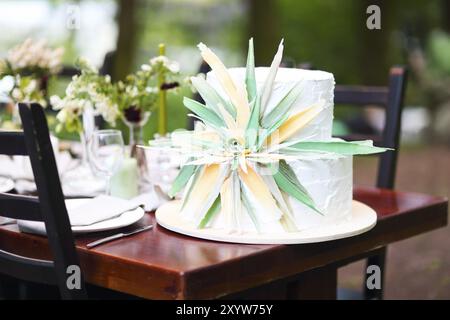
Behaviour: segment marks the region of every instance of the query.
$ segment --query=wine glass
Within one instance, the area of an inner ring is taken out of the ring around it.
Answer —
[[[119,169],[124,157],[124,143],[122,133],[118,130],[97,130],[94,131],[90,140],[88,149],[89,157],[89,162],[94,173],[98,175],[106,178],[106,194],[110,195],[110,184],[111,178]]]

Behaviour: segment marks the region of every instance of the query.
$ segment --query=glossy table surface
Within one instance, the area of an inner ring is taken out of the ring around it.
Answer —
[[[156,225],[153,230],[104,244],[92,249],[86,249],[86,243],[117,232],[115,231],[79,236],[76,241],[83,271],[87,282],[144,298],[159,299],[218,298],[332,264],[356,257],[390,243],[414,236],[447,225],[448,200],[444,198],[414,193],[391,191],[372,188],[354,188],[354,199],[363,202],[375,209],[378,216],[377,225],[370,231],[362,235],[335,241],[314,244],[294,245],[247,245],[222,243],[191,238],[174,233]],[[20,233],[16,225],[0,226],[0,248],[15,253],[42,259],[50,257],[46,239],[42,237]],[[149,213],[137,224],[146,225],[154,223],[154,214]]]

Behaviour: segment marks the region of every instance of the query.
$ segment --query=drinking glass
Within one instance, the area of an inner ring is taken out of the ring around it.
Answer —
[[[124,158],[124,143],[122,133],[118,130],[98,130],[94,131],[90,140],[88,149],[89,157],[88,155],[89,162],[94,173],[98,175],[106,178],[106,194],[110,195],[110,184],[111,178],[119,169]]]

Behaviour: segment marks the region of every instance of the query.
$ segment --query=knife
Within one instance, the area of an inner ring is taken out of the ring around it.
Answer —
[[[124,233],[120,233],[109,236],[92,242],[87,244],[86,247],[90,249],[101,244],[112,241],[118,239],[130,236],[144,231],[149,230],[153,228],[153,224],[148,226],[142,227],[130,232]]]

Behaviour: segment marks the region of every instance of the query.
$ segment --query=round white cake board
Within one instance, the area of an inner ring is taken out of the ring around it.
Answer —
[[[337,224],[308,229],[297,232],[273,234],[259,234],[255,232],[235,233],[230,233],[222,229],[215,229],[209,228],[199,229],[192,223],[182,221],[179,215],[179,209],[182,201],[176,200],[161,205],[156,212],[156,219],[158,223],[165,228],[175,232],[194,237],[210,240],[225,242],[249,244],[294,244],[315,243],[339,239],[354,236],[365,232],[371,229],[375,226],[377,219],[376,212],[368,206],[360,202],[356,201],[352,201],[352,217],[347,221],[343,221]]]

